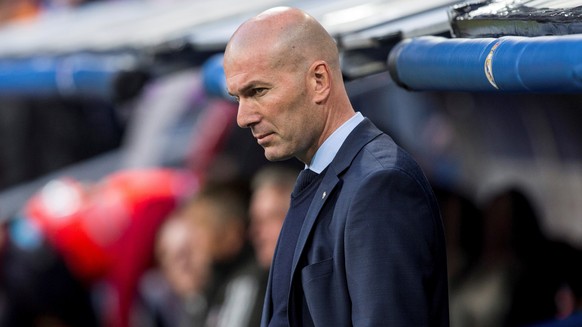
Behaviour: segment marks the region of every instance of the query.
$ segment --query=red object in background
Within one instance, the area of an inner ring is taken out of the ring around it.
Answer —
[[[144,270],[151,264],[155,236],[159,227],[180,201],[194,193],[199,187],[198,177],[186,171],[166,169],[122,170],[93,185],[84,185],[72,179],[58,179],[49,183],[27,203],[25,210],[26,216],[39,226],[44,235],[63,257],[71,270],[77,277],[89,283],[98,280],[103,280],[109,285],[111,292],[107,298],[112,301],[105,304],[107,326],[128,326],[129,313],[139,278]]]

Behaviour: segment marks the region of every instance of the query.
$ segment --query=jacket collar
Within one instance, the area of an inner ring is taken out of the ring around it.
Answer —
[[[349,167],[356,156],[364,146],[382,133],[370,120],[366,118],[352,131],[343,144],[334,159],[330,164],[320,185],[317,190],[308,210],[307,214],[300,232],[294,254],[292,266],[292,277],[295,274],[299,259],[303,251],[311,230],[321,209],[337,185],[340,179],[339,176]]]
[[[364,146],[375,138],[383,133],[368,119],[366,117],[349,135],[333,160],[330,165],[331,170],[334,171],[336,176],[341,175],[351,164],[353,160],[359,152]]]

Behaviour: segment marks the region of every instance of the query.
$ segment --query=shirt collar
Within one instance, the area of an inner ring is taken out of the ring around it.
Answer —
[[[310,164],[305,167],[319,174],[329,165],[334,158],[347,137],[352,131],[364,118],[360,112],[358,112],[344,123],[329,136],[319,148],[316,152]]]

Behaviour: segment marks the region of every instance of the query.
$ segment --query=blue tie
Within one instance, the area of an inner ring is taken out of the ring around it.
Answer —
[[[292,194],[294,195],[298,194],[308,186],[311,182],[317,178],[318,174],[313,171],[309,169],[305,169],[300,172],[300,173],[295,184],[294,190],[293,190]]]

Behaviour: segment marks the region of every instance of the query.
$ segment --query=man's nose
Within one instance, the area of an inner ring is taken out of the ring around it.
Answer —
[[[240,99],[239,102],[237,116],[237,124],[242,128],[248,128],[252,126],[257,123],[259,119],[259,115],[247,101],[243,99]]]

